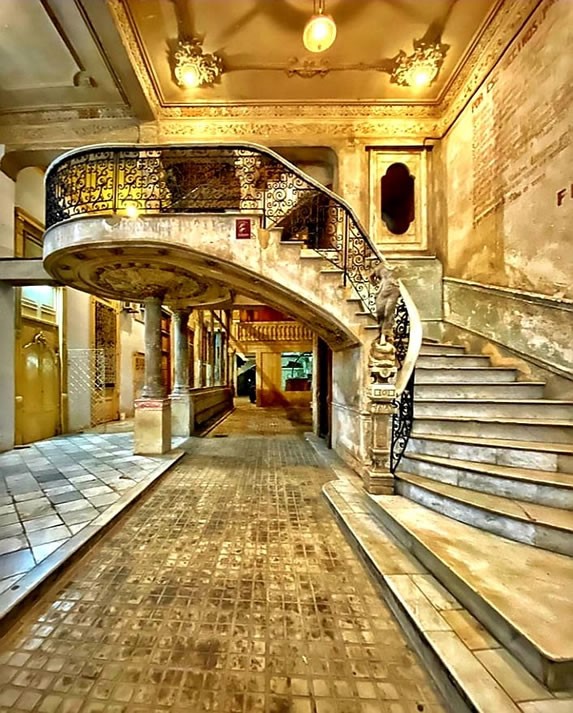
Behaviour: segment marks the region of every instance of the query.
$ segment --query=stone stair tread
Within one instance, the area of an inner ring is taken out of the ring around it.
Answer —
[[[404,457],[413,460],[426,462],[447,467],[457,468],[504,478],[509,478],[551,486],[563,487],[573,489],[573,473],[546,471],[542,470],[500,465],[483,462],[477,462],[416,453],[406,453]]]
[[[416,371],[422,370],[426,370],[430,371],[435,370],[443,370],[478,371],[488,370],[503,371],[516,371],[515,367],[491,366],[453,366],[436,364],[435,366],[416,366]],[[473,356],[469,354],[464,354],[463,357]],[[441,355],[433,355],[436,356],[443,356]]]
[[[412,437],[418,440],[431,440],[445,442],[452,442],[494,448],[499,447],[520,450],[527,450],[557,453],[567,455],[573,455],[573,445],[561,443],[556,443],[485,438],[473,436],[450,434],[438,435],[440,434],[412,434]]]
[[[573,401],[568,400],[546,399],[526,399],[522,400],[502,398],[436,398],[422,398],[415,399],[417,402],[426,403],[442,403],[446,404],[450,403],[454,404],[463,403],[511,404],[528,405],[534,406],[546,404],[559,405],[569,405],[573,408]],[[525,382],[517,382],[520,383],[527,383]]]
[[[443,415],[424,415],[417,416],[415,420],[436,421],[461,422],[498,423],[513,425],[555,426],[560,427],[573,427],[573,419],[548,419],[544,418],[541,422],[539,419],[515,417],[497,416],[467,416],[457,415],[453,416]]]
[[[482,357],[486,358],[486,355],[481,354],[477,353],[470,353],[463,351],[455,351],[457,352],[450,351],[437,353],[429,351],[425,351],[422,345],[418,356],[431,357],[471,357]]]
[[[502,382],[502,384],[497,383],[491,384],[492,383],[485,384],[488,386],[501,386],[499,385],[507,386],[508,384],[526,386],[545,386],[545,382],[535,381],[523,381],[510,382]],[[435,382],[435,385],[440,386],[478,386],[479,384],[462,381],[452,382]],[[465,367],[465,369],[476,369],[483,370],[483,367]],[[416,373],[420,370],[428,369],[428,367],[416,367]],[[456,371],[464,367],[455,367]],[[433,384],[430,383],[426,383],[425,386]],[[454,367],[444,367],[450,369]],[[489,367],[493,369],[497,367]],[[443,368],[442,366],[437,368]],[[480,398],[475,400],[481,400]]]
[[[573,589],[573,563],[569,557],[503,538],[449,518],[401,496],[384,496],[368,495],[376,507],[383,510],[449,570],[482,599],[549,660],[556,662],[573,662],[573,618],[571,614],[570,594]]]
[[[403,472],[398,472],[398,477],[402,480],[460,502],[499,514],[530,523],[534,523],[562,530],[573,534],[573,511],[565,510],[529,502],[521,501],[465,488],[460,486],[443,483],[421,476]]]

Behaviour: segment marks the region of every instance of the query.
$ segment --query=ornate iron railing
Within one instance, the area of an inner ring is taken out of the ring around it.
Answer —
[[[411,433],[413,422],[414,390],[415,371],[413,370],[405,388],[392,403],[395,409],[392,419],[392,432],[390,458],[390,468],[392,473],[395,473],[406,448]]]
[[[142,215],[203,212],[248,211],[261,213],[263,228],[283,227],[284,240],[304,238],[306,244],[343,271],[343,282],[350,282],[367,309],[374,315],[374,289],[368,277],[372,267],[383,258],[370,240],[351,208],[340,198],[271,150],[253,144],[197,145],[182,146],[87,147],[66,154],[51,164],[46,177],[46,229],[65,220],[86,216],[136,213]]]

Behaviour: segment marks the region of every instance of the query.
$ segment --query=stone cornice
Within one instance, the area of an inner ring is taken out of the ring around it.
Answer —
[[[125,6],[121,0],[107,0],[107,4],[123,42],[124,47],[129,57],[142,89],[151,109],[156,117],[160,108],[157,89],[153,84],[151,77],[151,72],[145,63],[144,56],[134,31]]]
[[[525,22],[539,6],[552,4],[555,0],[521,0],[517,2],[510,0],[504,0],[484,29],[474,50],[469,55],[466,61],[449,86],[441,100],[439,109],[441,133],[445,132],[452,124],[507,49]]]

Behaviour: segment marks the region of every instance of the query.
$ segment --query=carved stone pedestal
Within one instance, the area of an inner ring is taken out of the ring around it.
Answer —
[[[365,490],[372,494],[392,495],[394,491],[394,477],[391,471],[392,419],[395,408],[393,404],[396,397],[395,383],[396,373],[395,352],[393,346],[382,337],[371,344],[369,364],[370,375],[372,382],[368,390],[368,397],[370,401],[370,412],[372,421],[369,454],[370,466],[365,470],[363,478]]]
[[[169,399],[160,399],[144,398],[135,401],[134,440],[134,453],[142,455],[156,455],[165,453],[171,450],[171,405]]]
[[[392,418],[394,409],[391,403],[394,393],[394,389],[390,388],[379,394],[377,400],[372,400],[371,408],[372,420],[372,437],[369,452],[371,466],[364,472],[364,487],[370,494],[379,494],[390,495],[394,494],[394,477],[390,469],[391,455]],[[372,398],[372,388],[370,396]]]
[[[171,400],[171,421],[172,435],[175,436],[187,437],[193,434],[194,428],[194,416],[192,396],[188,393],[172,393],[170,398]]]

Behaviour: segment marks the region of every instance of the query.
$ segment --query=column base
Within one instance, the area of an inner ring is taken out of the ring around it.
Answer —
[[[172,394],[170,398],[171,404],[171,431],[173,436],[187,437],[193,434],[195,425],[194,418],[193,400],[190,393],[184,394]]]
[[[376,495],[395,495],[395,486],[393,473],[387,472],[383,472],[366,469],[363,474],[363,484],[365,489],[369,494]]]
[[[134,454],[145,455],[156,455],[165,453],[171,450],[171,404],[169,399],[159,399],[144,398],[135,401],[134,440]]]

